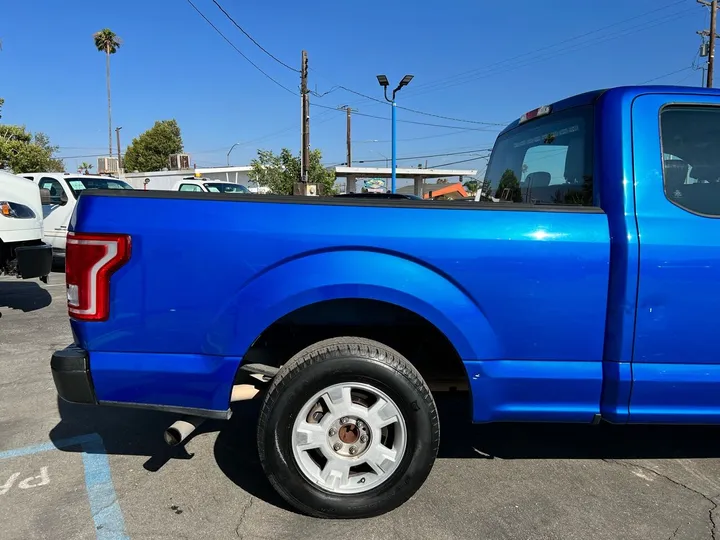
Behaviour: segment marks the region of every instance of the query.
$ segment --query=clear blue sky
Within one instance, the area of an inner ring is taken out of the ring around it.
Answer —
[[[468,120],[504,123],[537,106],[593,88],[648,82],[699,85],[702,72],[691,69],[701,40],[695,32],[708,26],[708,11],[693,0],[515,1],[452,0],[447,2],[412,0],[349,2],[318,0],[313,2],[217,0],[245,30],[281,61],[299,68],[302,48],[309,52],[310,86],[321,94],[341,85],[380,99],[382,94],[374,75],[385,72],[393,83],[409,72],[416,77],[398,96],[399,105],[431,113]],[[107,124],[104,55],[95,50],[91,34],[107,26],[123,39],[123,47],[112,58],[113,124],[122,127],[123,146],[159,119],[175,118],[179,122],[187,151],[198,166],[223,165],[230,145],[244,142],[232,152],[232,164],[247,164],[258,148],[299,150],[300,100],[267,79],[238,54],[198,14],[186,0],[125,0],[121,2],[29,0],[4,3],[0,20],[0,95],[6,99],[2,122],[26,125],[30,130],[46,132],[60,149],[68,170],[107,151]],[[439,154],[491,147],[497,128],[430,117],[400,110],[398,119],[475,129],[465,130],[398,122],[399,156]],[[277,63],[251,43],[210,0],[192,0],[246,56],[286,87],[297,91],[300,76]],[[311,146],[322,149],[325,163],[334,164],[345,160],[345,113],[311,107]],[[354,160],[382,159],[390,154],[390,121],[357,115],[353,118]],[[311,97],[313,103],[334,107],[350,103],[359,113],[389,118],[389,106],[337,89],[321,98]],[[475,157],[473,155],[427,158],[429,165],[436,165]],[[457,165],[483,168],[480,160]],[[415,166],[425,158],[399,163]]]

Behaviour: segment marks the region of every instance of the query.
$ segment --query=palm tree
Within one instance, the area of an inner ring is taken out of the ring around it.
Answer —
[[[82,174],[89,175],[91,170],[93,167],[93,165],[86,162],[82,162],[79,167],[79,172],[85,171]]]
[[[106,53],[106,76],[108,104],[108,125],[109,147],[109,156],[112,156],[112,127],[111,104],[110,69],[110,55],[115,54],[121,45],[121,40],[116,34],[109,29],[105,28],[97,32],[93,35],[95,45],[98,51]]]

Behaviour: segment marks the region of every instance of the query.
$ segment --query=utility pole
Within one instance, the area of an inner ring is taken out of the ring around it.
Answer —
[[[309,92],[307,83],[308,75],[308,60],[307,51],[302,50],[301,79],[301,109],[302,113],[301,126],[301,180],[304,184],[308,182],[309,158],[310,140],[309,142],[310,130]]]
[[[352,109],[347,105],[341,108],[346,110],[346,134],[347,156],[347,166],[350,167],[352,166],[352,153],[351,130],[351,115]]]
[[[698,34],[705,37],[709,37],[709,42],[708,61],[706,86],[709,88],[713,87],[714,70],[715,40],[717,36],[716,23],[717,10],[718,6],[717,0],[696,0],[701,4],[710,8],[710,31],[705,30],[698,32]]]
[[[122,128],[122,126],[115,128],[117,141],[117,146],[118,168],[118,176],[119,178],[122,168],[121,146],[120,144],[120,131]]]

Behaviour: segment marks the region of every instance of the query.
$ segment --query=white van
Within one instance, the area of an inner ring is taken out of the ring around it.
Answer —
[[[69,223],[79,196],[85,189],[134,189],[124,181],[115,178],[103,176],[49,172],[47,173],[24,173],[20,175],[35,182],[40,189],[47,189],[50,193],[50,203],[43,206],[45,241],[52,246],[54,257],[58,259],[65,259],[66,241]]]
[[[28,180],[4,171],[0,171],[0,274],[13,275],[23,278],[39,278],[46,282],[52,266],[52,247],[43,242],[43,210],[41,192],[38,186]]]

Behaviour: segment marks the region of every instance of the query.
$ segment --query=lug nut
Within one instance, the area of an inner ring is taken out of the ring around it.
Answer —
[[[345,424],[349,423],[349,419],[347,417],[343,417],[341,420],[342,425],[343,424]]]
[[[336,435],[336,430],[334,428],[330,428],[328,432],[329,437],[330,436],[332,436]]]
[[[339,451],[342,447],[341,443],[338,442],[333,445],[333,449],[336,451]]]
[[[361,443],[366,443],[368,438],[367,439],[367,435],[363,435],[365,434],[361,435],[360,440]]]
[[[352,455],[356,453],[357,452],[357,448],[355,446],[351,446],[349,449],[349,453]]]

